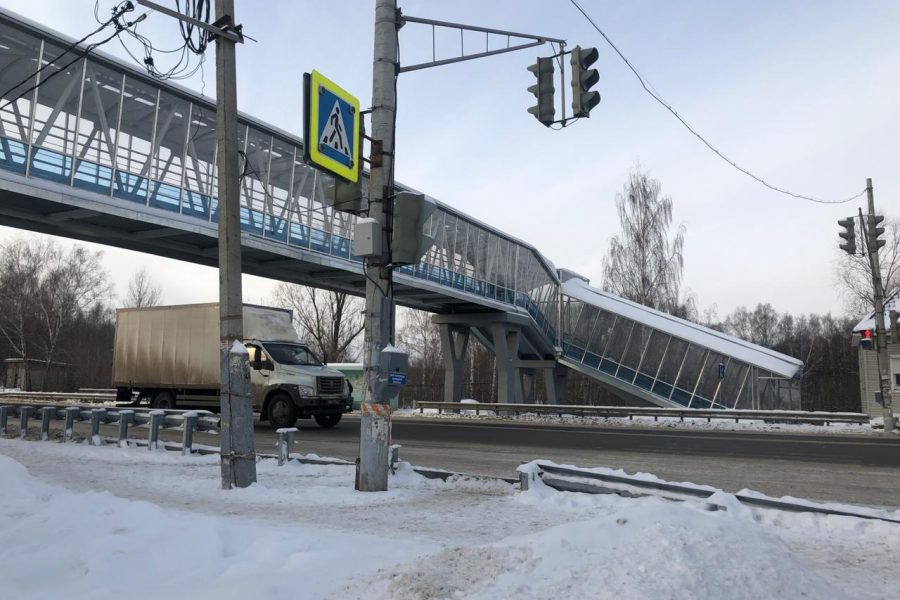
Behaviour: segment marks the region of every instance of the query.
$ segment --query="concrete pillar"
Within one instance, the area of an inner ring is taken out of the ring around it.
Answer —
[[[498,385],[498,403],[521,403],[523,398],[521,381],[516,364],[518,360],[519,340],[520,332],[518,328],[512,327],[505,323],[495,323],[490,326],[495,353]]]
[[[566,393],[569,369],[560,365],[550,368],[544,369],[544,377],[546,396],[546,404],[567,404],[567,398]]]
[[[443,402],[457,402],[461,400],[465,364],[464,362],[470,336],[470,330],[467,326],[448,324],[440,324],[441,346],[445,373]]]
[[[532,368],[519,368],[519,380],[522,393],[521,395],[523,403],[530,404],[534,404],[536,401],[535,397],[536,377],[536,371]]]

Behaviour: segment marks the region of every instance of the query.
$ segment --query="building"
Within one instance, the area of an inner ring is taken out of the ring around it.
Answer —
[[[862,411],[873,417],[883,417],[883,407],[876,402],[876,392],[880,392],[879,379],[879,368],[877,359],[875,333],[876,325],[875,314],[873,310],[853,328],[853,344],[858,347],[860,392]],[[900,410],[900,335],[890,336],[891,329],[898,331],[900,324],[891,322],[891,312],[900,313],[900,286],[888,294],[885,299],[885,325],[888,332],[887,359],[890,365],[892,400],[895,414]],[[872,339],[871,349],[866,348],[865,338]]]
[[[46,361],[34,359],[8,358],[4,360],[5,372],[3,383],[3,387],[13,389],[20,389],[26,391],[65,391],[69,364],[58,362],[51,362],[49,376],[47,372],[47,365]]]

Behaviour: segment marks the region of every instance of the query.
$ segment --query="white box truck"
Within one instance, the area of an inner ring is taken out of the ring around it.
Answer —
[[[199,407],[217,410],[219,406],[220,365],[219,304],[195,304],[189,305],[118,309],[115,336],[113,380],[119,402],[149,402],[153,408]],[[244,305],[244,341],[249,353],[251,372],[251,395],[254,408],[276,428],[293,426],[298,418],[314,418],[321,427],[332,427],[340,421],[343,413],[352,410],[352,387],[341,372],[327,367],[299,340],[293,327],[291,310]]]

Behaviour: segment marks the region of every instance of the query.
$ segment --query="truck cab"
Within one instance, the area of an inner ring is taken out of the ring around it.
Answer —
[[[272,426],[277,428],[293,426],[298,418],[314,418],[321,427],[332,427],[340,421],[343,413],[352,410],[352,387],[342,373],[323,364],[306,345],[290,341],[272,341],[252,339],[245,342],[248,351],[251,374],[251,394],[253,405]]]

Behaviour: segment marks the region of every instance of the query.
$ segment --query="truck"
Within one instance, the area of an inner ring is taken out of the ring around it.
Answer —
[[[113,382],[119,403],[147,403],[157,409],[202,408],[218,410],[220,399],[220,325],[218,303],[117,309],[113,365]],[[275,428],[292,427],[299,418],[313,418],[323,428],[333,428],[353,406],[351,385],[342,373],[323,364],[307,346],[301,343],[292,324],[291,310],[244,304],[243,308],[244,342],[249,355],[251,394],[254,409]]]

